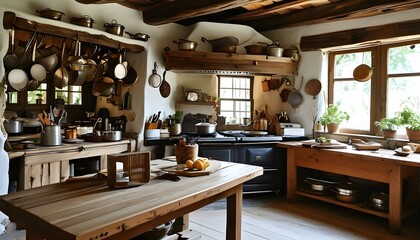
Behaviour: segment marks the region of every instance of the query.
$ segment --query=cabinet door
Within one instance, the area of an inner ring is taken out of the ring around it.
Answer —
[[[212,159],[225,161],[232,162],[234,161],[234,148],[229,146],[219,146],[203,145],[199,145],[199,154],[197,154],[201,157],[212,158]]]
[[[243,163],[265,167],[263,168],[267,169],[277,169],[277,163],[275,155],[275,146],[271,145],[245,145],[240,147],[240,149],[238,153],[238,157],[237,161]]]

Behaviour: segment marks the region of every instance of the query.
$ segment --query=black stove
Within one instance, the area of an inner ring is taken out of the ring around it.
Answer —
[[[288,135],[282,136],[266,134],[256,135],[250,135],[243,131],[234,131],[218,131],[214,134],[209,136],[199,136],[195,133],[196,134],[186,134],[192,141],[196,141],[197,143],[218,142],[246,143],[247,142],[270,142],[291,141],[297,141],[306,140],[310,138],[303,136],[294,136]]]

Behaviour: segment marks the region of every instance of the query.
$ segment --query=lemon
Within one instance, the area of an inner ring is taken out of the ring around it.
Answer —
[[[188,160],[185,162],[186,168],[191,169],[195,168],[194,167],[194,161],[190,160]]]
[[[194,160],[194,164],[193,166],[199,170],[204,170],[205,168],[205,166],[203,162],[199,159],[195,161]]]

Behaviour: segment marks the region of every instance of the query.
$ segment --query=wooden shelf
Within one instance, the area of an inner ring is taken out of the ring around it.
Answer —
[[[224,53],[193,51],[172,51],[166,49],[163,54],[166,65],[166,70],[191,73],[212,74],[225,74],[262,75],[298,75],[298,66],[299,62],[293,62],[290,58],[259,55],[233,54]]]
[[[304,190],[298,190],[295,194],[319,200],[348,208],[362,212],[381,217],[388,219],[389,219],[389,213],[376,210],[369,208],[367,202],[351,203],[342,202],[337,200],[334,196],[326,195],[317,195],[305,192]],[[402,213],[402,219],[406,218],[412,215],[416,212],[416,209],[412,207],[407,207],[403,206]]]
[[[6,11],[3,18],[3,25],[4,29],[9,29],[13,28],[29,31],[35,31],[35,30],[39,33],[75,40],[79,39],[79,40],[83,42],[87,42],[96,44],[117,49],[123,48],[128,51],[136,53],[144,51],[144,47],[139,45],[126,43],[124,42],[118,41],[106,36],[109,33],[99,34],[92,34],[84,31],[61,27],[49,24],[41,23],[23,18],[17,17],[15,13]],[[52,22],[57,20],[51,20]]]
[[[212,106],[213,104],[212,102],[196,101],[195,102],[191,101],[179,101],[181,102],[177,102],[177,104],[192,105],[205,105]]]

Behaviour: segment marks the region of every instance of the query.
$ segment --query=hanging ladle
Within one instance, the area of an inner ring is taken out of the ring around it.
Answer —
[[[153,87],[153,88],[157,88],[161,85],[162,81],[162,80],[161,76],[157,73],[157,64],[155,61],[154,65],[154,69],[152,71],[152,75],[149,77],[148,81],[149,79],[149,85]]]

